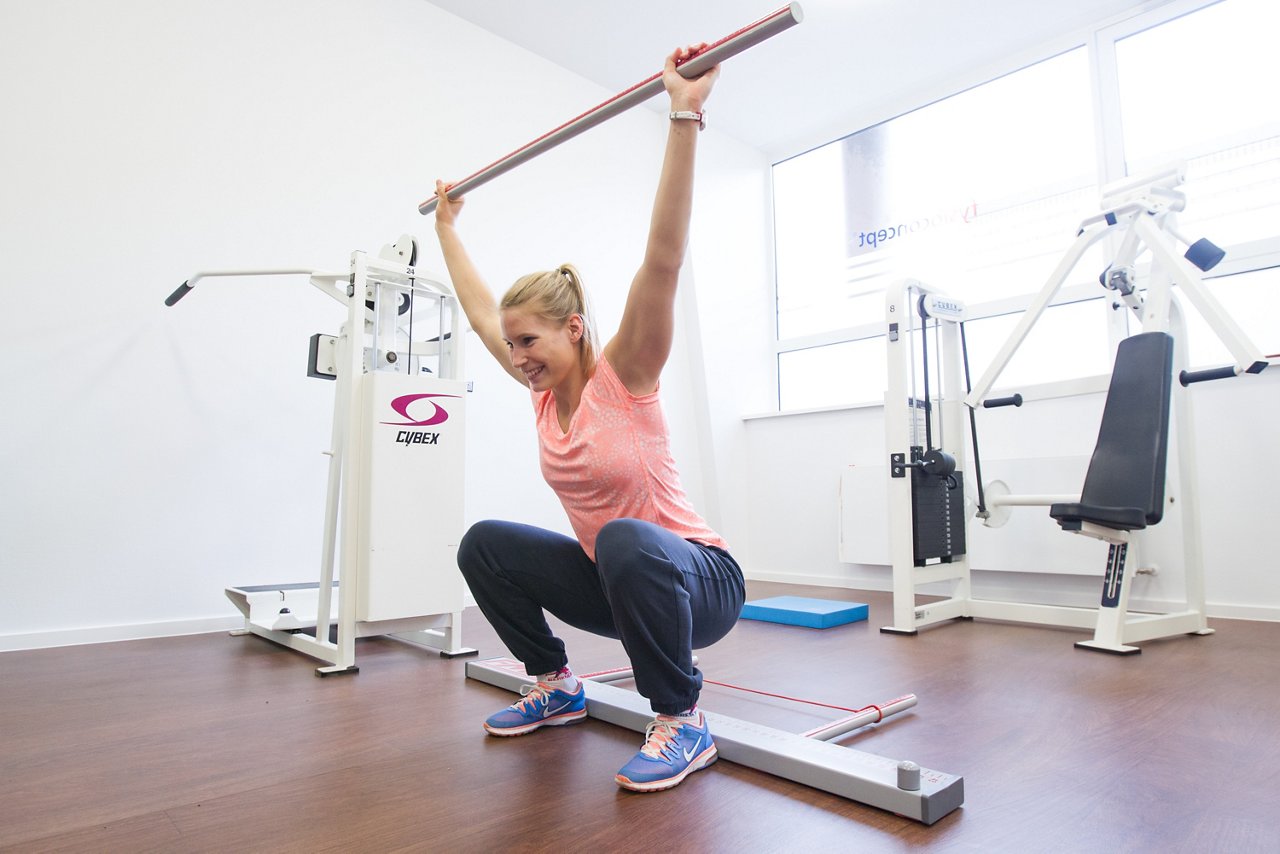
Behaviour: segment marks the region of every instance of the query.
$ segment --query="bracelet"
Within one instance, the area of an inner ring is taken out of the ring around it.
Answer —
[[[669,115],[669,120],[697,120],[699,131],[705,130],[706,124],[706,116],[705,111],[672,111]]]

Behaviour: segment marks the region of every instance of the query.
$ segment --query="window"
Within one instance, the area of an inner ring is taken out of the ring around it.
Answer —
[[[1209,275],[1239,277],[1280,263],[1280,100],[1267,97],[1265,81],[1280,80],[1280,54],[1267,42],[1280,28],[1280,5],[1264,0],[1233,0],[1197,5],[1184,0],[1097,32],[1090,43],[846,137],[774,166],[779,402],[783,410],[879,401],[884,391],[883,354],[875,361],[871,351],[881,346],[885,288],[901,276],[917,278],[966,302],[975,320],[969,328],[971,371],[981,374],[1026,305],[1058,265],[1082,220],[1098,211],[1099,181],[1146,173],[1173,160],[1186,160],[1188,206],[1179,227],[1192,238],[1205,236],[1228,250],[1228,261]],[[1107,372],[1110,359],[1104,292],[1096,277],[1108,264],[1103,240],[1080,263],[1034,331],[1042,359],[1019,352],[1020,374],[1043,382]],[[1280,308],[1280,292],[1249,278],[1230,285],[1225,278],[1214,294],[1247,293],[1274,312]],[[1280,349],[1280,336],[1270,329],[1250,333],[1263,348]],[[1208,328],[1192,322],[1192,336],[1203,338]],[[1193,358],[1214,348],[1192,345]],[[1094,104],[1095,80],[1104,106]]]
[[[866,389],[882,385],[888,367],[884,339],[877,336],[869,338],[783,352],[778,355],[779,388],[781,392],[780,407],[783,411],[812,410],[840,404],[863,394]],[[841,366],[839,370],[831,371],[833,365]]]
[[[1264,353],[1276,353],[1276,309],[1280,307],[1280,267],[1271,267],[1212,278],[1206,282],[1206,288],[1253,342],[1264,349]],[[1230,364],[1232,360],[1226,347],[1203,319],[1193,309],[1186,312],[1189,360],[1192,365],[1211,366]]]
[[[1274,36],[1280,28],[1280,7],[1265,0],[1226,0],[1118,39],[1115,43],[1116,73],[1126,172],[1139,174],[1176,159],[1187,162],[1187,208],[1179,227],[1192,239],[1207,237],[1229,251],[1226,262],[1209,272],[1206,288],[1256,344],[1271,354],[1280,350],[1274,317],[1280,306],[1280,267],[1275,244],[1280,233],[1280,104],[1272,97],[1258,95],[1258,82],[1280,80],[1280,54],[1275,51]],[[1231,362],[1227,349],[1193,308],[1187,311],[1189,358],[1195,365],[1218,365]]]

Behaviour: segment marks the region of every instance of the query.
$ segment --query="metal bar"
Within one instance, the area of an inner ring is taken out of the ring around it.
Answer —
[[[200,279],[213,277],[266,276],[304,274],[314,276],[319,275],[318,271],[308,268],[271,268],[265,269],[230,270],[226,271],[204,271],[196,273],[183,282],[165,301],[165,305],[171,307],[191,291]]]
[[[583,680],[589,680],[599,683],[606,683],[627,680],[633,678],[633,669],[629,666],[614,669],[585,674],[579,677]]]
[[[921,768],[919,772],[919,789],[911,790],[898,787],[900,761],[705,711],[720,756],[729,761],[917,820],[929,826],[964,804],[963,777]],[[636,693],[591,680],[584,680],[589,716],[642,733],[654,717],[647,700]],[[524,673],[524,666],[511,658],[467,662],[466,676],[516,693],[533,679]]]
[[[1080,494],[995,494],[987,497],[987,504],[994,507],[999,506],[1048,506],[1058,503],[1070,503],[1079,502]]]
[[[327,641],[333,621],[331,611],[332,591],[337,563],[339,513],[341,500],[344,457],[348,450],[345,431],[348,425],[343,417],[342,407],[348,402],[348,386],[355,381],[345,367],[350,367],[349,348],[362,346],[362,339],[353,340],[353,336],[348,329],[346,334],[338,339],[336,362],[338,366],[332,420],[330,449],[326,452],[329,458],[321,552],[320,574],[316,629],[316,637]]]
[[[577,675],[581,679],[587,679],[603,683],[627,680],[633,678],[633,668],[628,665]],[[694,655],[691,662],[696,666],[699,662],[699,656]]]
[[[830,741],[861,727],[880,722],[885,718],[914,707],[917,703],[917,697],[912,693],[880,705],[874,705],[841,719],[802,733],[803,736],[823,741]]]
[[[1205,287],[1199,272],[1183,256],[1179,255],[1154,221],[1149,217],[1139,216],[1134,223],[1134,229],[1157,261],[1163,264],[1166,270],[1235,360],[1239,372],[1260,370],[1267,365],[1267,359],[1234,319]]]
[[[1111,231],[1112,225],[1090,231],[1082,229],[1041,290],[1028,307],[1017,325],[978,382],[965,398],[964,404],[974,409],[982,402],[1042,314],[1049,306],[1053,298],[1091,245]]]
[[[560,144],[649,99],[664,90],[660,72],[640,82],[448,187],[446,194],[452,200]],[[794,2],[719,40],[680,64],[677,71],[686,78],[696,77],[711,67],[801,22],[804,15],[799,4]],[[419,212],[425,215],[434,211],[438,201],[435,195],[419,204]]]

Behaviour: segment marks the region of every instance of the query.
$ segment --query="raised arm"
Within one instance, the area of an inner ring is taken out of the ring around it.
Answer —
[[[466,251],[457,232],[456,221],[464,203],[464,199],[450,200],[446,194],[446,187],[439,179],[435,184],[438,202],[435,214],[435,228],[450,278],[469,323],[493,356],[514,379],[527,386],[527,379],[513,366],[508,348],[502,334],[497,303],[492,292],[479,273]]]
[[[632,282],[618,332],[603,352],[626,387],[635,395],[654,391],[671,350],[674,328],[674,305],[679,274],[687,247],[692,205],[695,156],[699,121],[679,118],[671,121],[650,226],[644,259]],[[719,73],[718,65],[688,81],[676,71],[676,64],[707,46],[703,44],[679,49],[666,59],[663,76],[672,112],[701,112]]]

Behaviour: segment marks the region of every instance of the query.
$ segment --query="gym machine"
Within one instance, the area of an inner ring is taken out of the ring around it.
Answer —
[[[456,296],[447,281],[417,270],[415,240],[407,234],[374,257],[354,251],[348,270],[335,272],[303,268],[198,272],[164,301],[171,307],[192,291],[199,280],[220,277],[306,275],[312,285],[344,306],[347,318],[336,335],[315,334],[310,339],[308,376],[335,382],[333,417],[319,578],[317,582],[227,587],[226,594],[245,617],[244,627],[232,634],[255,634],[325,662],[316,675],[356,672],[355,642],[358,637],[388,635],[452,656],[475,653],[461,643],[461,615],[465,602],[465,586],[454,557],[463,532],[463,476],[467,382],[461,379],[463,358],[462,317]]]
[[[1269,362],[1204,286],[1202,275],[1225,256],[1207,239],[1187,240],[1177,229],[1176,214],[1185,208],[1185,168],[1179,164],[1155,174],[1111,185],[1102,192],[1101,212],[1083,221],[1071,246],[979,381],[970,388],[963,305],[914,280],[899,281],[887,293],[888,388],[885,407],[886,448],[889,458],[890,545],[893,574],[893,623],[882,632],[913,635],[922,627],[959,618],[982,618],[1093,629],[1094,637],[1075,646],[1119,654],[1137,654],[1141,641],[1181,634],[1209,634],[1204,608],[1203,559],[1192,402],[1185,388],[1193,383],[1262,372]],[[1117,309],[1129,308],[1143,331],[1119,342],[1098,440],[1081,495],[1015,494],[1001,481],[983,484],[975,412],[979,407],[1022,406],[1022,395],[988,396],[997,379],[1087,250],[1107,235],[1119,237],[1113,261],[1098,279]],[[1109,543],[1101,602],[1097,609],[981,599],[973,594],[965,534],[971,517],[995,529],[1019,506],[1046,506],[1064,530]],[[1135,565],[1128,552],[1180,534],[1154,527],[1170,507],[1178,515],[1181,541],[1165,542],[1161,553],[1181,562],[1185,587],[1183,608],[1161,614],[1129,612],[1128,602]],[[1233,364],[1201,371],[1188,371],[1182,298],[1189,301],[1231,353]],[[918,586],[948,581],[951,593],[938,601],[917,604]],[[929,338],[935,341],[934,387],[930,390]],[[1173,459],[1166,459],[1171,420],[1176,427]],[[972,479],[966,484],[967,444],[973,448]],[[1149,252],[1150,268],[1140,272],[1136,262]],[[918,339],[921,365],[915,364]]]

